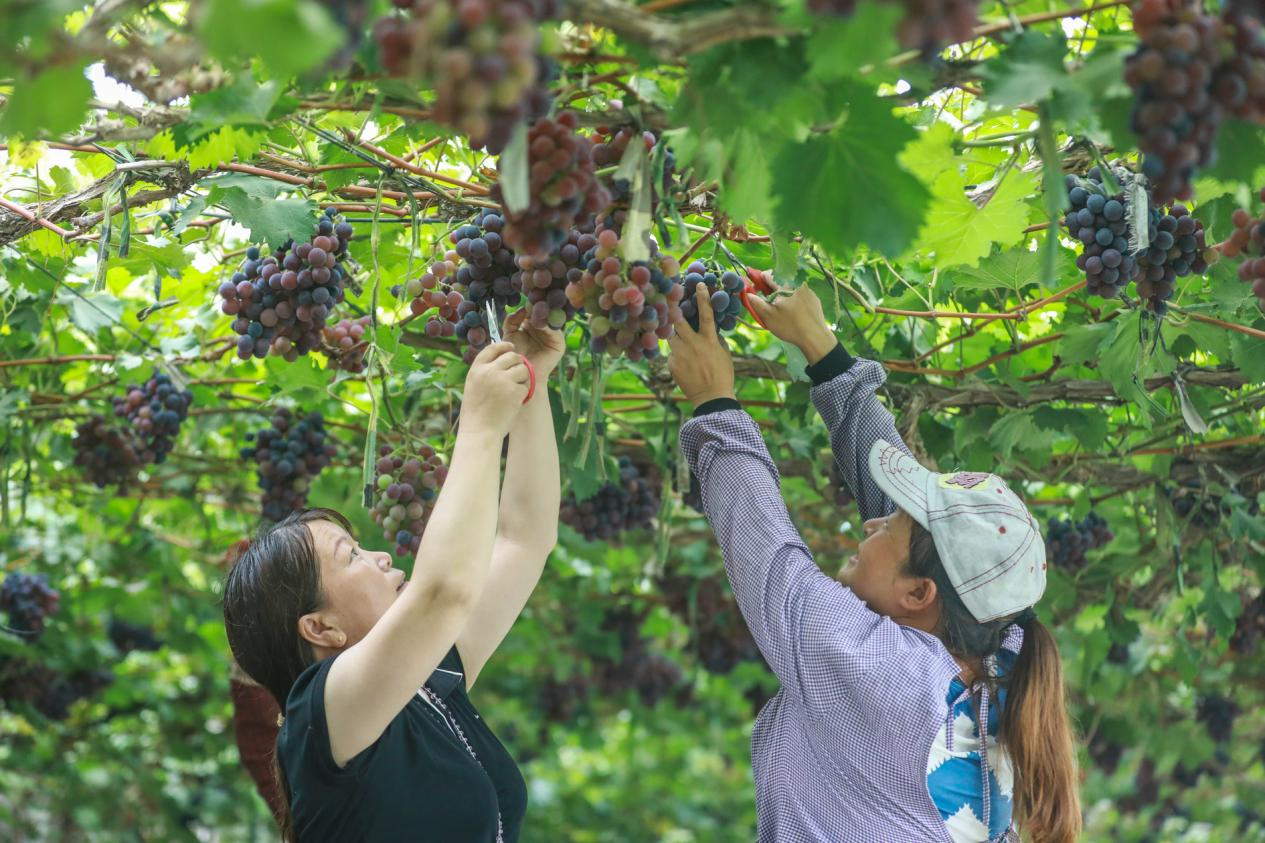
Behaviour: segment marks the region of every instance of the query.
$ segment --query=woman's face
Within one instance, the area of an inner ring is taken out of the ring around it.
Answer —
[[[857,553],[841,568],[836,577],[837,581],[848,587],[876,613],[890,617],[904,615],[900,600],[917,581],[903,573],[910,551],[912,520],[905,511],[898,509],[888,516],[867,520],[863,526],[866,537],[860,544]]]
[[[350,646],[363,639],[399,596],[406,584],[404,571],[393,568],[390,553],[365,551],[340,525],[321,520],[308,523],[321,569],[321,583],[326,602],[318,611],[347,636],[344,646]]]

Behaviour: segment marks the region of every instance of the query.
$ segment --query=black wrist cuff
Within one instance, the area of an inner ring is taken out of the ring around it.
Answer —
[[[849,370],[856,360],[843,348],[842,343],[837,343],[835,347],[824,357],[816,363],[806,367],[806,372],[814,386],[820,385]]]
[[[722,397],[707,401],[695,408],[692,416],[696,418],[705,415],[732,409],[741,409],[740,403],[735,399],[726,397]]]

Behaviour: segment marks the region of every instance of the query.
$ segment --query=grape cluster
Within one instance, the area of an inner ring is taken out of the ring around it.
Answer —
[[[572,229],[562,246],[545,260],[521,255],[516,260],[519,271],[516,275],[516,286],[522,290],[530,306],[529,319],[534,326],[560,329],[577,313],[577,309],[568,298],[566,292],[567,285],[579,281],[583,275],[581,267],[583,255],[596,247],[596,235]]]
[[[1049,518],[1046,537],[1046,555],[1051,564],[1072,572],[1081,570],[1087,564],[1086,553],[1104,546],[1115,537],[1104,518],[1091,511],[1085,518],[1075,524],[1069,519]]]
[[[1227,258],[1244,257],[1237,270],[1240,280],[1251,284],[1253,293],[1259,300],[1261,308],[1265,310],[1265,213],[1258,217],[1252,215],[1246,208],[1238,208],[1232,215],[1234,230],[1227,239],[1216,247],[1221,254]],[[1261,201],[1265,203],[1265,188],[1261,188],[1259,195]]]
[[[1199,697],[1196,702],[1196,719],[1206,726],[1210,739],[1218,743],[1223,743],[1231,740],[1234,723],[1241,710],[1235,702],[1223,696],[1213,694]]]
[[[246,440],[255,443],[240,449],[242,459],[254,459],[257,463],[257,476],[262,492],[262,513],[264,518],[276,522],[305,505],[311,482],[331,461],[337,450],[325,431],[322,414],[314,412],[296,417],[287,408],[280,408],[274,413],[270,426],[255,433],[246,433]]]
[[[369,342],[364,339],[364,334],[371,324],[372,318],[369,314],[353,320],[342,319],[334,325],[324,327],[323,332],[324,345],[321,351],[328,357],[331,367],[356,374],[361,373],[366,369],[364,361]]]
[[[1137,94],[1130,124],[1139,138],[1139,148],[1144,154],[1142,172],[1151,180],[1154,200],[1162,205],[1191,198],[1194,170],[1210,162],[1223,111],[1211,94],[1214,72],[1220,64],[1222,36],[1218,21],[1184,0],[1141,0],[1134,8],[1134,28],[1140,39],[1139,47],[1125,62],[1124,78]]]
[[[75,452],[74,464],[84,470],[90,482],[101,488],[111,485],[126,487],[136,480],[141,461],[137,453],[135,440],[128,431],[110,426],[104,416],[97,414],[78,425],[73,445]]]
[[[978,20],[978,0],[902,0],[906,14],[897,27],[897,38],[903,48],[921,50],[926,56],[948,44],[972,40],[974,28]],[[856,0],[808,0],[808,8],[818,15],[848,16],[855,10]]]
[[[1260,16],[1265,14],[1265,9],[1249,10],[1243,2],[1228,2],[1222,5],[1222,19],[1228,48],[1224,50],[1225,62],[1215,71],[1211,93],[1220,106],[1238,118],[1259,123],[1265,122],[1265,30]]]
[[[425,333],[431,337],[451,337],[455,335],[457,323],[463,318],[459,311],[465,299],[461,293],[453,290],[449,282],[457,270],[456,257],[454,253],[451,261],[447,256],[431,265],[420,277],[411,279],[403,285],[397,285],[391,289],[395,296],[409,296],[411,313],[418,318],[434,308],[435,312],[430,314],[425,325]]]
[[[42,634],[48,617],[56,613],[59,607],[60,593],[50,586],[45,575],[16,572],[8,575],[0,585],[0,610],[8,614],[7,629],[34,640]]]
[[[59,721],[68,718],[70,706],[77,701],[91,696],[112,684],[114,677],[110,670],[97,668],[80,670],[64,673],[26,658],[0,656],[0,700],[10,705],[25,705],[31,707],[48,719]]]
[[[1085,245],[1075,263],[1085,273],[1088,293],[1114,299],[1138,274],[1136,262],[1129,249],[1129,225],[1126,212],[1126,195],[1123,191],[1107,196],[1100,168],[1092,167],[1084,179],[1071,174],[1065,177],[1070,209],[1062,221],[1070,234]]]
[[[180,389],[167,374],[156,372],[142,385],[129,387],[124,395],[113,400],[115,414],[128,420],[136,431],[140,449],[138,455],[144,463],[163,463],[172,449],[181,424],[187,417],[194,396],[190,391]]]
[[[373,519],[383,529],[384,539],[395,544],[395,553],[400,556],[410,557],[416,553],[420,545],[421,536],[448,471],[438,454],[430,446],[423,444],[415,455],[398,452],[389,445],[379,446],[379,457],[376,464],[375,500],[370,512]]]
[[[659,350],[659,340],[671,337],[673,333],[672,323],[681,315],[680,304],[685,291],[677,280],[680,268],[674,257],[657,254],[657,248],[653,248],[650,261],[627,263],[618,256],[619,237],[613,230],[603,229],[597,233],[595,248],[584,255],[585,270],[579,280],[567,284],[566,295],[573,307],[586,310],[589,314],[590,346],[594,352],[624,353],[632,361],[656,357]]]
[[[1265,591],[1252,600],[1246,601],[1242,611],[1236,620],[1236,627],[1229,640],[1229,649],[1239,655],[1251,656],[1255,651],[1261,640],[1265,638]]]
[[[589,138],[576,134],[576,114],[567,110],[554,119],[541,119],[534,124],[528,133],[528,154],[530,203],[523,211],[505,213],[504,239],[507,246],[519,255],[543,260],[563,246],[573,228],[583,229],[593,224],[596,215],[610,203],[610,194],[597,175],[593,157],[593,143]],[[499,182],[493,194],[503,201]]]
[[[636,610],[626,607],[616,607],[606,611],[602,624],[603,631],[614,633],[619,641],[619,660],[604,658],[595,660],[595,676],[600,693],[608,697],[618,696],[630,690],[635,691],[645,706],[653,706],[672,693],[679,704],[684,703],[693,691],[679,665],[662,655],[651,651],[640,630],[645,618],[645,609]]]
[[[629,457],[621,456],[618,461],[619,469],[619,482],[605,485],[594,496],[578,502],[573,495],[568,495],[561,505],[560,520],[575,529],[590,541],[616,541],[624,532],[650,528],[660,507],[660,491],[658,482],[653,473],[645,475]]]
[[[714,674],[728,674],[740,663],[759,660],[761,656],[733,598],[725,586],[723,577],[708,577],[696,578],[677,573],[662,577],[659,590],[669,609],[691,627],[690,646],[705,669]]]
[[[515,126],[546,114],[552,101],[547,88],[554,71],[540,52],[539,23],[558,14],[557,0],[391,0],[397,9],[408,12],[406,16],[390,15],[376,22],[373,31],[384,67],[393,75],[430,80],[436,94],[431,119],[452,126],[469,138],[471,146],[499,154],[509,142]]]
[[[261,258],[258,248],[250,247],[238,271],[219,288],[222,313],[235,317],[232,326],[238,335],[237,350],[240,359],[264,358],[271,352],[292,362],[302,355],[321,347],[321,332],[332,309],[345,298],[344,283],[350,275],[342,263],[354,230],[349,222],[336,220],[337,212],[331,208],[326,210],[310,240],[296,245],[290,240],[274,255]]]
[[[1087,746],[1088,753],[1091,759],[1107,776],[1113,775],[1118,767],[1125,747],[1119,742],[1107,736],[1099,729],[1094,732]]]
[[[603,126],[595,129],[594,163],[600,169],[620,165],[629,143],[639,136],[648,154],[652,154],[660,142],[651,131],[641,131],[629,126],[613,129]],[[663,152],[663,171],[661,180],[651,183],[650,206],[657,207],[663,197],[677,194],[679,185],[675,165],[675,157],[670,148],[664,147]],[[631,186],[627,179],[617,178],[613,174],[605,178],[613,204],[626,205],[632,198]]]
[[[122,657],[133,651],[152,652],[162,649],[163,643],[154,633],[150,627],[125,621],[116,617],[111,617],[107,627],[107,636]]]
[[[1161,316],[1168,311],[1167,301],[1173,296],[1176,277],[1205,273],[1209,267],[1207,257],[1217,258],[1214,252],[1206,247],[1203,223],[1191,216],[1185,206],[1175,203],[1167,213],[1159,209],[1151,209],[1150,215],[1149,248],[1139,254],[1138,260],[1141,276],[1137,282],[1138,295],[1147,300],[1147,307]]]
[[[733,331],[743,308],[741,294],[745,283],[736,271],[709,268],[703,261],[693,261],[686,269],[683,281],[684,295],[679,307],[686,320],[696,332],[699,328],[699,315],[695,298],[697,285],[702,282],[708,291],[717,331]]]

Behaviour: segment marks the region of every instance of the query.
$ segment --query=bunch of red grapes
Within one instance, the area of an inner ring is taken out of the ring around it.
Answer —
[[[1214,75],[1222,60],[1223,33],[1218,20],[1185,0],[1141,0],[1134,8],[1134,28],[1140,38],[1139,48],[1126,60],[1124,78],[1137,94],[1131,122],[1144,155],[1142,171],[1151,181],[1154,200],[1162,205],[1191,198],[1194,170],[1210,162],[1224,111],[1212,95]]]
[[[424,443],[413,456],[384,444],[379,447],[379,457],[376,465],[375,500],[371,509],[372,519],[383,528],[384,539],[395,544],[395,553],[399,556],[412,556],[419,548],[422,535],[448,470],[434,449]]]
[[[620,240],[615,231],[604,229],[597,233],[595,247],[584,256],[585,270],[579,280],[568,284],[565,293],[573,307],[585,309],[589,313],[590,346],[594,352],[624,353],[632,361],[656,357],[659,350],[659,340],[671,337],[673,333],[672,323],[681,315],[680,304],[685,292],[678,280],[680,266],[674,257],[659,254],[654,247],[649,261],[626,262],[618,256]]]
[[[413,315],[419,317],[427,313],[433,308],[435,312],[430,314],[425,324],[425,333],[431,337],[454,337],[457,322],[462,318],[458,311],[465,300],[462,294],[452,289],[449,281],[457,272],[457,262],[455,258],[450,261],[447,256],[431,265],[420,277],[411,279],[402,286],[397,285],[392,291],[396,296],[407,295],[410,299],[410,310]]]
[[[352,373],[362,373],[365,369],[365,355],[369,342],[363,338],[372,321],[370,314],[353,320],[343,319],[334,325],[325,327],[323,331],[324,346],[322,350],[329,360],[331,367]]]
[[[74,464],[84,470],[90,482],[100,488],[110,485],[126,487],[135,481],[142,462],[137,453],[135,439],[122,429],[110,426],[105,417],[97,414],[78,425],[73,445],[75,452]]]
[[[1213,98],[1227,111],[1241,119],[1258,123],[1265,122],[1265,30],[1262,19],[1265,12],[1259,5],[1230,0],[1222,5],[1222,22],[1229,47],[1223,51],[1226,61],[1215,71],[1212,87]]]
[[[182,422],[186,419],[193,396],[190,391],[180,389],[167,374],[156,372],[143,384],[130,386],[124,395],[113,400],[115,414],[128,420],[136,432],[139,445],[138,455],[144,463],[163,463],[173,447]]]
[[[289,241],[274,255],[261,258],[258,248],[250,247],[239,270],[219,288],[223,313],[236,317],[231,325],[239,337],[236,350],[242,359],[266,357],[270,352],[291,361],[321,347],[321,333],[332,310],[345,296],[344,286],[349,274],[342,262],[354,232],[350,223],[336,220],[337,212],[330,207],[319,222],[310,240],[296,245]]]
[[[1261,308],[1265,310],[1265,211],[1259,216],[1254,216],[1245,208],[1238,208],[1232,215],[1234,230],[1227,239],[1215,248],[1226,258],[1244,257],[1238,268],[1238,275],[1241,280],[1252,285],[1252,292],[1258,298]],[[1260,201],[1265,202],[1265,186],[1259,192]]]
[[[593,157],[593,143],[589,138],[576,134],[576,115],[568,110],[554,119],[539,119],[531,128],[528,137],[528,152],[530,203],[522,211],[505,213],[504,239],[507,246],[519,255],[544,260],[565,243],[571,231],[592,226],[596,215],[610,203],[610,194],[597,175]],[[493,194],[503,202],[499,182]]]
[[[539,23],[557,15],[557,0],[392,0],[394,6],[407,14],[387,16],[376,22],[373,30],[383,64],[392,75],[428,80],[436,93],[430,117],[467,135],[472,146],[498,155],[508,143],[516,126],[548,113],[551,98],[547,88],[552,71],[540,51]]]
[[[520,255],[516,260],[519,271],[516,276],[516,286],[521,289],[528,301],[530,322],[537,327],[561,328],[577,313],[577,309],[568,298],[566,292],[567,285],[579,281],[584,274],[581,268],[583,255],[597,246],[597,237],[593,234],[572,230],[561,247],[548,257],[543,259]]]

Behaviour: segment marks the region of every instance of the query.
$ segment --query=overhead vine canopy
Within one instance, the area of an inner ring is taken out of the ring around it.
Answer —
[[[886,366],[885,399],[912,449],[929,465],[1001,473],[1046,520],[1051,585],[1040,612],[1058,629],[1082,737],[1087,840],[1264,839],[1265,515],[1265,39],[1259,2],[1022,3],[631,0],[202,0],[198,3],[21,1],[5,5],[0,40],[0,564],[0,833],[20,839],[256,839],[272,822],[237,763],[216,586],[229,544],[304,503],[342,508],[366,537],[408,565],[445,472],[467,362],[497,321],[518,308],[566,333],[570,351],[549,384],[564,462],[563,538],[540,588],[479,690],[533,788],[525,840],[737,840],[753,834],[747,724],[774,687],[727,593],[719,557],[674,454],[683,407],[662,358],[674,316],[694,314],[693,282],[706,280],[736,361],[741,399],[765,430],[793,515],[825,566],[853,552],[860,526],[809,401],[803,358],[761,329],[741,306],[749,282],[812,286],[848,349]]]

